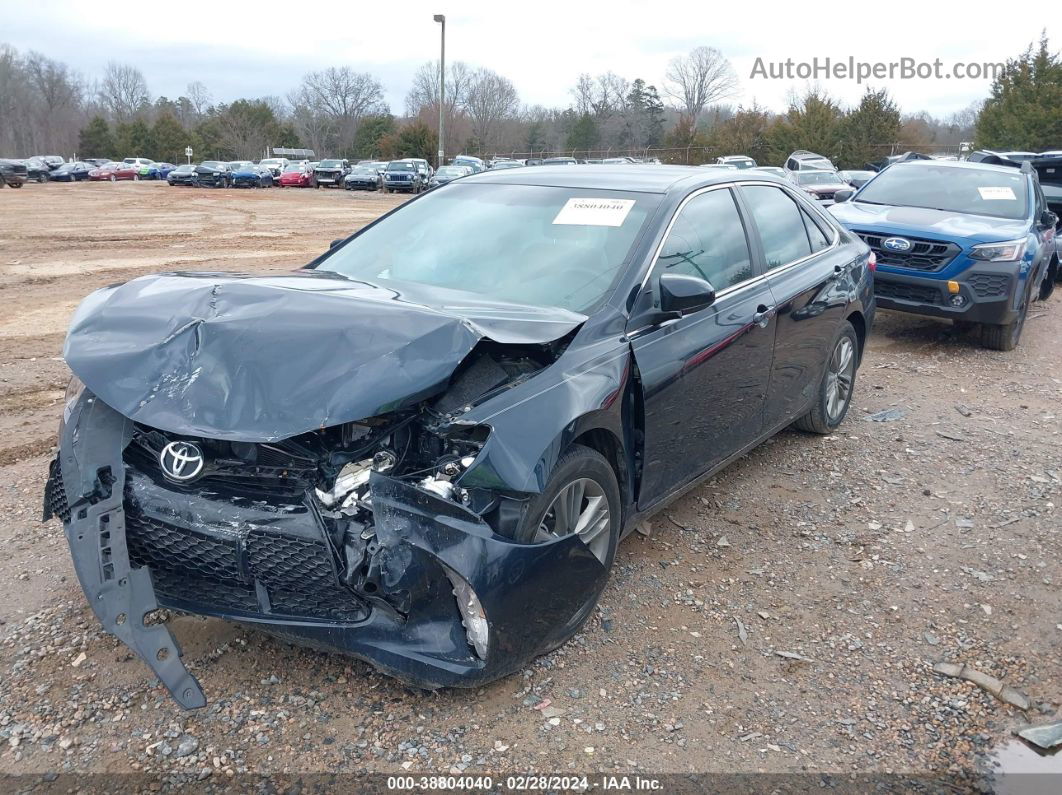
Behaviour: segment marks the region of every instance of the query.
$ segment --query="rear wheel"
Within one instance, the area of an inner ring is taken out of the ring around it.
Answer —
[[[858,338],[851,323],[845,321],[835,339],[817,395],[815,405],[807,414],[795,421],[794,426],[806,432],[821,434],[828,434],[834,431],[844,419],[849,409],[856,379],[856,367],[859,355],[859,345]]]
[[[1023,294],[1022,303],[1018,310],[1018,314],[1014,321],[1005,325],[985,324],[981,325],[981,342],[982,346],[991,350],[1004,351],[1010,351],[1018,346],[1028,310],[1028,294]]]

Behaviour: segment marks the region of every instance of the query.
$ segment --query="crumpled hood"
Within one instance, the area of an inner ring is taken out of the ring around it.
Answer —
[[[95,395],[120,413],[145,425],[180,434],[244,441],[274,441],[318,428],[355,421],[411,405],[443,389],[453,371],[480,340],[488,338],[500,343],[539,344],[559,339],[585,321],[585,316],[563,310],[482,303],[460,294],[459,302],[439,309],[417,304],[392,290],[309,271],[270,278],[214,273],[176,273],[147,276],[90,294],[75,312],[63,352],[68,365]],[[456,294],[439,291],[437,304]]]
[[[965,243],[996,242],[1024,237],[1029,229],[1026,221],[1014,220],[924,208],[866,204],[857,200],[832,205],[828,210],[849,229],[875,231],[898,235],[925,236]]]

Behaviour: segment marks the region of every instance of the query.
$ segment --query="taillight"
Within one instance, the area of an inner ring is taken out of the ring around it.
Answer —
[[[877,261],[875,252],[870,252],[869,255],[867,264],[868,266],[868,270],[872,272],[876,271],[876,267]]]

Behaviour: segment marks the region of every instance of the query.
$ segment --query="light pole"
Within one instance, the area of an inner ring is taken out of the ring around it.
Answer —
[[[440,84],[439,99],[438,155],[437,168],[441,168],[444,164],[444,112],[445,90],[445,16],[441,14],[435,14],[433,20],[441,24]]]

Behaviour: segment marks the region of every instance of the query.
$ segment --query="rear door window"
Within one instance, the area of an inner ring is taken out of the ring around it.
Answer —
[[[771,186],[752,185],[742,186],[741,191],[749,208],[760,236],[767,268],[772,269],[781,267],[810,255],[812,251],[802,211],[791,197],[781,189]]]

